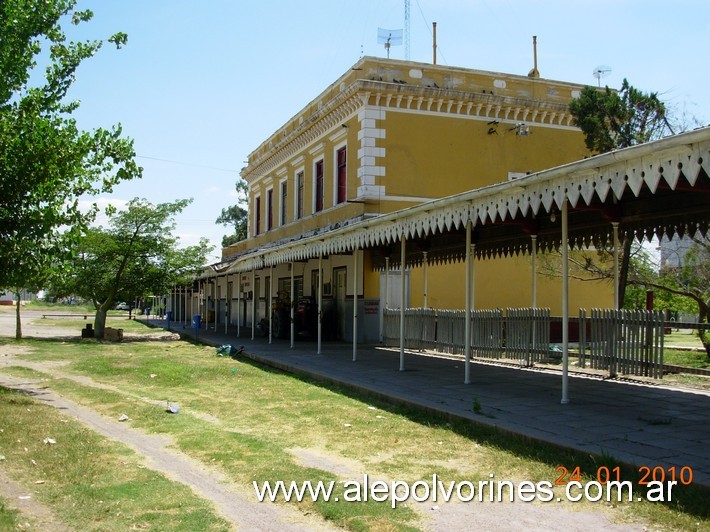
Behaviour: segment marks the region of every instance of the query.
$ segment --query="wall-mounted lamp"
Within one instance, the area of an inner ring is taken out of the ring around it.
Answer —
[[[508,130],[512,131],[515,130],[517,136],[527,136],[531,133],[530,132],[529,126],[524,123],[518,123]]]
[[[554,211],[552,211],[550,215],[550,221],[553,223],[557,222],[556,221],[556,212]]]

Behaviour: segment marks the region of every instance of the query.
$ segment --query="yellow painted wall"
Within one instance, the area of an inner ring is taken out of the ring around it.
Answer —
[[[530,307],[532,303],[532,276],[531,259],[528,255],[502,258],[475,260],[474,308],[485,309],[511,307]],[[463,263],[441,265],[433,264],[428,265],[428,306],[432,308],[465,309],[465,269]],[[571,279],[569,287],[569,312],[576,314],[579,307],[592,308],[611,308],[613,304],[613,290],[611,284],[605,281],[583,281]],[[541,308],[549,307],[554,315],[561,315],[561,278],[546,276],[538,272],[537,281],[537,306]],[[411,307],[423,307],[423,268],[417,267],[411,271]]]
[[[382,180],[388,196],[419,196],[437,198],[508,180],[508,172],[535,172],[584,158],[587,153],[581,132],[573,130],[531,125],[529,136],[520,136],[510,130],[511,124],[490,125],[483,121],[435,115],[422,115],[389,111],[378,126],[385,128],[387,133],[385,165],[388,176]],[[487,134],[491,127],[498,133]]]

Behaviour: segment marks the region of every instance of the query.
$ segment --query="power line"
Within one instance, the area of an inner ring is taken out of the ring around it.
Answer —
[[[196,163],[192,163],[180,161],[166,159],[155,157],[140,155],[136,155],[137,158],[146,159],[164,162],[186,166],[198,167],[231,173],[238,173],[238,171],[233,169],[228,169],[217,167]]]

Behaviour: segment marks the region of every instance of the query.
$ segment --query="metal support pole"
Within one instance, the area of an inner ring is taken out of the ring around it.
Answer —
[[[220,279],[216,276],[214,277],[213,292],[214,316],[214,327],[215,333],[217,332],[219,303],[217,299],[217,285]]]
[[[612,222],[613,234],[613,256],[614,288],[613,296],[614,298],[614,307],[617,311],[621,307],[621,303],[619,300],[619,232],[619,222]]]
[[[385,318],[384,315],[389,306],[389,266],[390,258],[385,256],[385,263],[384,286],[384,300],[380,317],[380,342],[383,343],[384,341],[384,322]]]
[[[227,274],[225,277],[226,284],[225,305],[225,323],[224,332],[226,336],[228,333],[228,324],[230,316],[230,310],[232,291],[230,287],[229,277]]]
[[[252,291],[252,298],[251,321],[251,339],[254,340],[255,338],[256,304],[256,300],[258,296],[255,289],[255,267],[252,270],[252,281],[251,285]]]
[[[470,384],[471,344],[471,309],[472,303],[471,299],[472,267],[471,247],[472,233],[472,223],[469,221],[466,226],[466,239],[465,248],[466,252],[465,259],[465,329],[464,333],[465,353],[465,375],[464,384]]]
[[[568,231],[568,212],[567,201],[565,198],[562,205],[561,213],[562,235],[561,234],[562,257],[562,339],[563,346],[562,393],[561,405],[569,403],[568,381],[569,347],[569,312],[568,308],[569,302],[569,267],[568,260],[569,254]]]
[[[357,361],[357,341],[358,299],[358,250],[356,247],[353,251],[353,335],[352,358],[353,362]]]
[[[294,349],[295,345],[295,305],[296,301],[295,286],[295,279],[294,274],[295,268],[295,264],[292,260],[291,265],[290,295],[290,314],[289,312],[290,320],[290,348]]]
[[[537,235],[532,235],[531,238],[532,277],[532,299],[531,303],[533,308],[537,308],[537,264],[536,266],[537,258]]]
[[[269,274],[269,292],[267,297],[266,310],[268,314],[269,335],[268,340],[270,345],[272,342],[273,335],[272,333],[273,329],[272,324],[273,326],[272,318],[273,314],[272,310],[273,292],[273,266],[271,264]]]
[[[426,309],[428,308],[428,252],[423,250],[423,308]]]
[[[401,237],[401,289],[400,293],[401,297],[400,310],[400,365],[399,370],[404,372],[404,342],[405,320],[405,310],[406,288],[405,280],[406,266],[406,242],[404,232],[402,232]]]
[[[242,274],[238,272],[237,277],[237,306],[236,311],[237,333],[237,337],[240,337],[240,332],[241,310],[241,295],[242,285],[241,287]]]
[[[323,284],[322,271],[322,263],[323,257],[322,252],[319,254],[318,269],[318,276],[317,299],[317,354],[321,354],[322,340],[322,290]]]

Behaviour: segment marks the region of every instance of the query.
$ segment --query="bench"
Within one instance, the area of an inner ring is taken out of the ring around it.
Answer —
[[[57,317],[69,317],[78,318],[82,317],[85,321],[87,319],[88,315],[89,314],[43,314],[42,317],[43,319]]]

